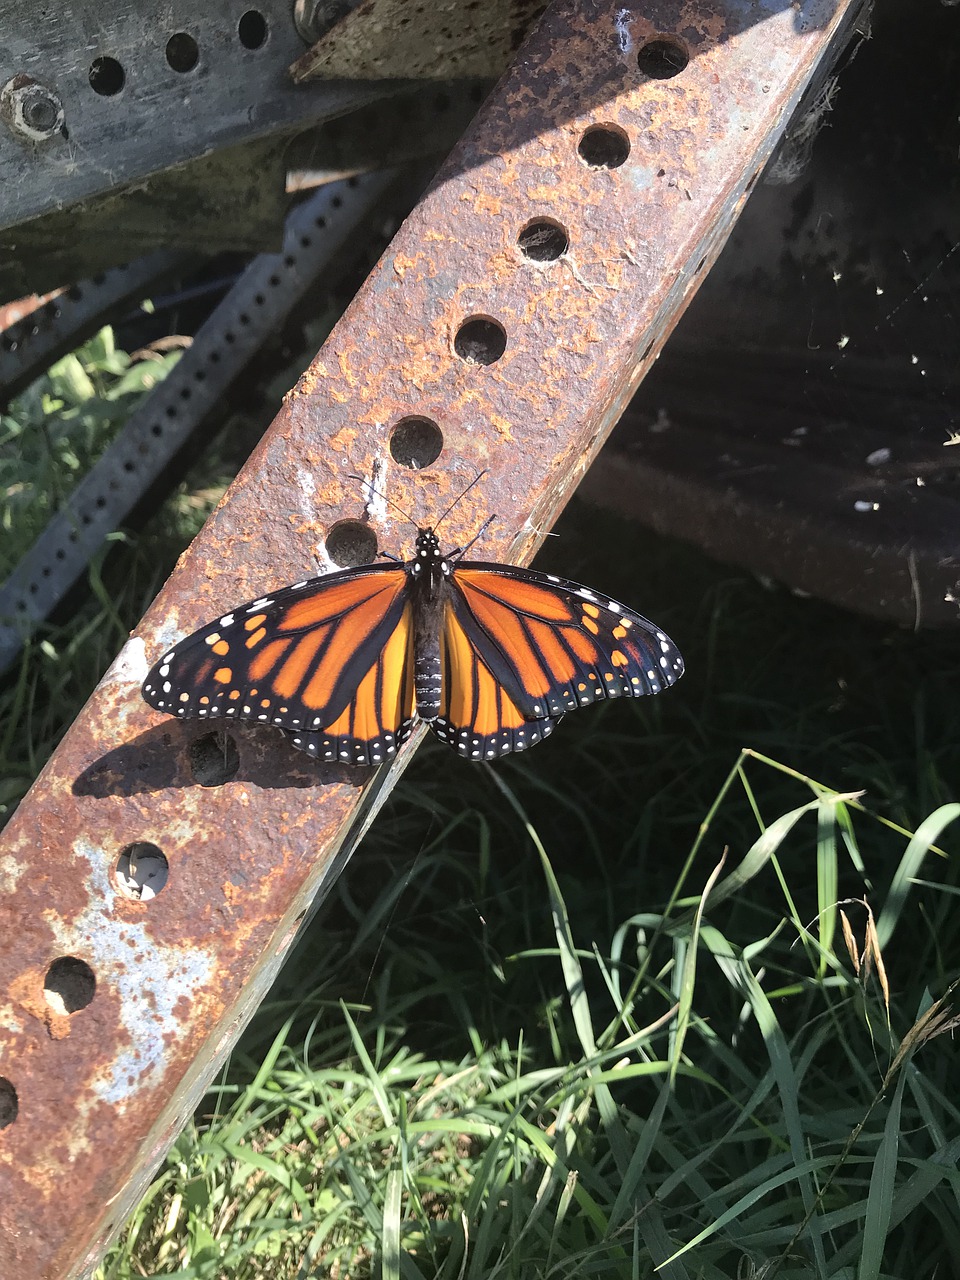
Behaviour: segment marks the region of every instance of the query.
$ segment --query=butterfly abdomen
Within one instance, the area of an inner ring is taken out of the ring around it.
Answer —
[[[417,712],[422,720],[429,722],[435,721],[439,713],[441,700],[441,674],[439,644],[432,646],[433,651],[425,653],[418,652],[415,659],[414,672]]]
[[[447,571],[437,549],[428,546],[419,548],[421,553],[410,568],[412,593],[414,604],[414,681],[417,712],[421,719],[432,724],[440,713],[442,690],[440,639],[442,606],[446,588]]]

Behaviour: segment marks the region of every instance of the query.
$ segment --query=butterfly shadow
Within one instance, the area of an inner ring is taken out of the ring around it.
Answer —
[[[193,722],[170,721],[145,731],[132,740],[102,755],[78,775],[72,786],[73,795],[88,797],[131,796],[191,787],[215,788],[230,783],[247,783],[262,789],[313,788],[336,783],[361,788],[371,779],[374,769],[318,762],[293,746],[281,730],[266,726],[234,724],[224,726]]]

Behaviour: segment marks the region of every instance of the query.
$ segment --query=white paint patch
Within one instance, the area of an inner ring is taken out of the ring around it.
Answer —
[[[0,858],[0,893],[6,896],[14,892],[22,874],[26,868],[26,864],[21,862],[11,855],[5,855]]]
[[[620,52],[625,55],[631,51],[633,43],[628,24],[632,15],[628,9],[619,9],[615,16],[615,24]]]
[[[298,488],[304,497],[311,498],[316,494],[316,480],[313,472],[303,467],[298,467],[296,474]]]
[[[136,636],[126,643],[104,676],[104,684],[118,683],[122,684],[131,683],[142,684],[150,669],[143,640]]]
[[[121,1110],[137,1107],[145,1092],[159,1082],[176,1053],[183,1029],[177,1008],[193,1010],[213,971],[213,958],[201,949],[187,947],[181,942],[168,948],[158,944],[147,914],[130,919],[127,910],[117,910],[118,891],[109,875],[110,857],[106,850],[82,839],[74,845],[74,857],[86,866],[85,882],[89,904],[68,924],[53,909],[43,913],[59,954],[77,956],[90,963],[100,987],[116,997],[115,1006],[127,1033],[126,1044],[90,1083],[89,1110],[104,1102]]]

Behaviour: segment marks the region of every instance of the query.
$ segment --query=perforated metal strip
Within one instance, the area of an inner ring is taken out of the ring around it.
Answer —
[[[146,297],[156,282],[176,276],[193,259],[173,251],[158,251],[130,263],[111,269],[98,278],[82,281],[62,291],[34,311],[0,333],[0,403],[6,402],[21,391],[62,355],[74,349],[95,332],[123,302]]]

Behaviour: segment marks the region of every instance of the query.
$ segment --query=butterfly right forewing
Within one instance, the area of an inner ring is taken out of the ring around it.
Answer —
[[[628,608],[581,585],[531,570],[490,563],[468,562],[456,565],[450,577],[450,596],[443,626],[444,687],[441,717],[434,729],[442,739],[470,758],[491,758],[522,749],[547,736],[564,713],[602,698],[655,694],[675,682],[684,670],[680,653],[662,630]]]

